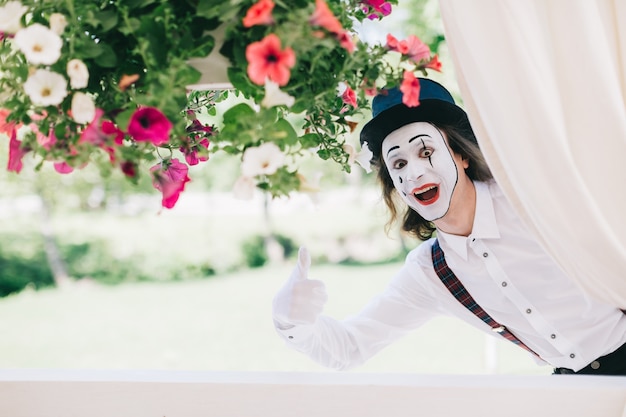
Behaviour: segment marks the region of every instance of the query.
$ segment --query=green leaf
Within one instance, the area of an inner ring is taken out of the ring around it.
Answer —
[[[320,149],[319,151],[318,149],[317,155],[323,160],[328,160],[331,156],[330,152],[328,150],[324,149]]]
[[[250,116],[254,116],[255,112],[247,103],[241,103],[234,106],[224,113],[223,120],[224,124],[227,125],[233,124],[234,125],[238,125],[240,120],[246,120]]]
[[[313,133],[307,133],[309,134],[302,135],[299,139],[299,141],[304,149],[317,147],[319,144],[319,138],[317,134]]]
[[[124,111],[120,113],[115,117],[115,121],[119,128],[123,131],[127,131],[129,122],[132,115],[135,111],[136,110],[132,108]]]
[[[124,3],[130,10],[135,9],[142,8],[155,3],[157,1],[153,0],[125,0]]]
[[[141,22],[139,19],[135,18],[130,18],[125,21],[126,22],[126,26],[121,26],[119,27],[119,31],[125,35],[132,35],[136,32],[138,31],[141,26]]]
[[[114,28],[118,23],[118,18],[117,13],[113,11],[109,11],[105,10],[100,12],[95,13],[95,18],[104,33]]]
[[[283,119],[279,119],[273,126],[272,139],[277,139],[282,141],[288,145],[295,145],[298,141],[298,137],[292,125],[287,120]]]
[[[180,85],[184,86],[197,83],[201,76],[201,73],[197,70],[191,66],[187,65],[178,70],[176,77],[176,85]]]
[[[215,39],[211,36],[208,35],[203,37],[198,40],[194,40],[194,49],[190,51],[188,55],[191,57],[205,57],[209,55],[215,46]]]
[[[114,68],[117,64],[117,56],[113,49],[107,44],[102,43],[98,44],[101,51],[100,54],[95,57],[95,62],[100,66],[106,68]]]

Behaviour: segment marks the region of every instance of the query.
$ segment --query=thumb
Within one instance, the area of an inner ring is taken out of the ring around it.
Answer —
[[[310,267],[311,261],[309,252],[306,247],[302,246],[299,250],[298,255],[298,260],[296,269],[294,272],[294,278],[298,280],[308,280],[308,271]]]

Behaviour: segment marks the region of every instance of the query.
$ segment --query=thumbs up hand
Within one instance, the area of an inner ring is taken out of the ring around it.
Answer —
[[[323,282],[318,280],[310,280],[308,277],[308,272],[311,262],[309,252],[305,247],[301,247],[298,254],[298,262],[287,281],[274,297],[273,304],[273,317],[277,327],[284,329],[298,325],[310,325],[314,323],[323,310],[328,298],[325,286]]]

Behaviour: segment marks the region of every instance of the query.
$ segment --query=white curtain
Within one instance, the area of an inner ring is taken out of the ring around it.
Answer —
[[[626,307],[626,0],[440,0],[440,10],[463,101],[483,151],[499,183],[517,210],[545,247],[562,266],[588,293],[622,308]]]

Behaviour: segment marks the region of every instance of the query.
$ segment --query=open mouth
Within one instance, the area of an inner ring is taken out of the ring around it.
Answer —
[[[439,186],[432,184],[430,184],[418,189],[413,190],[413,194],[416,199],[420,204],[425,205],[433,204],[438,199],[439,195]]]

